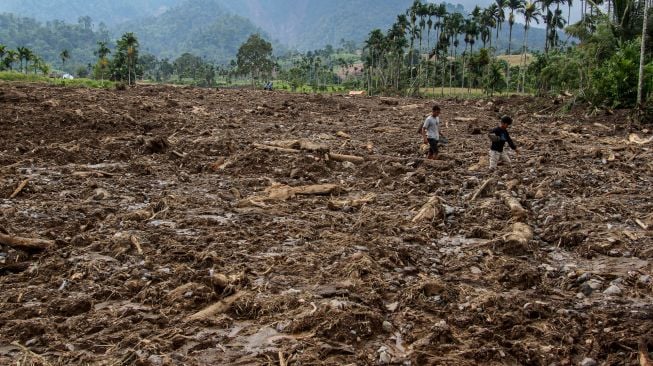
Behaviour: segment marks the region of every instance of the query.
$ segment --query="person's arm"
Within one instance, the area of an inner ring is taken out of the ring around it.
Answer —
[[[429,122],[429,121],[428,117],[423,124],[421,131],[422,136],[424,141],[424,143],[428,143],[427,134],[427,130]]]
[[[512,150],[514,150],[518,155],[518,150],[516,146],[512,140],[508,132],[506,130],[505,136],[506,134],[506,141]]]

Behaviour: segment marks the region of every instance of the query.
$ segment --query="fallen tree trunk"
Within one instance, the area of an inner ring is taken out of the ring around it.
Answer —
[[[371,202],[373,202],[376,198],[376,194],[370,193],[361,198],[356,199],[340,200],[333,200],[329,201],[328,206],[331,209],[341,209],[347,207],[359,207]]]
[[[432,221],[436,219],[443,219],[445,211],[440,203],[440,198],[437,196],[432,196],[422,207],[418,212],[416,216],[412,220],[412,222],[427,221]]]
[[[338,192],[340,187],[336,184],[321,184],[317,185],[294,187],[283,185],[274,185],[266,189],[265,192],[269,195],[264,199],[271,200],[286,200],[294,197],[297,195],[327,195]]]
[[[471,202],[475,200],[480,196],[484,194],[485,194],[489,187],[494,185],[495,181],[495,179],[491,177],[490,177],[482,183],[482,184],[477,190],[471,198]]]
[[[511,211],[511,215],[518,220],[525,218],[527,211],[523,207],[520,202],[507,191],[503,191],[498,193],[499,198],[501,198],[505,204],[509,207]]]
[[[302,151],[296,149],[286,148],[275,146],[253,143],[255,144],[251,144],[256,148],[262,150],[275,152],[294,153],[299,153]]]
[[[248,292],[238,292],[221,300],[218,302],[209,306],[194,314],[191,315],[186,319],[191,320],[200,320],[207,319],[221,313],[228,311],[232,304],[242,297]]]
[[[328,153],[328,158],[331,160],[344,162],[345,161],[355,163],[361,163],[365,161],[365,158],[359,156],[349,155],[338,154],[332,153]]]
[[[7,235],[0,233],[0,244],[6,245],[11,247],[15,247],[29,249],[37,249],[42,250],[47,249],[54,246],[55,242],[51,240],[38,239],[30,238],[19,237]]]

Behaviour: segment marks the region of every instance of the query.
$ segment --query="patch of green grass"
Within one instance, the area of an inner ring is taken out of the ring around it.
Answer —
[[[70,87],[102,88],[112,88],[116,85],[114,82],[106,80],[104,81],[80,78],[71,80],[65,79],[56,79],[36,74],[23,74],[23,73],[3,71],[4,72],[0,72],[0,80],[10,82],[25,82],[46,83],[52,85]]]
[[[452,87],[444,87],[444,90],[440,87],[436,87],[434,88],[421,88],[420,91],[423,95],[436,97],[444,95],[445,96],[455,96],[476,97],[480,97],[485,95],[483,90],[474,88],[468,90],[468,88]]]

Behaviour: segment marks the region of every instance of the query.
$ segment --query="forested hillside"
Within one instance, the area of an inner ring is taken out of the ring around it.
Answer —
[[[70,24],[55,20],[50,22],[42,23],[30,18],[18,17],[11,14],[0,14],[0,44],[5,45],[9,48],[26,47],[34,51],[47,62],[61,69],[60,53],[64,50],[69,50],[70,59],[67,63],[67,70],[71,71],[74,66],[85,65],[95,62],[96,58],[94,54],[98,41],[104,41],[109,39],[109,34],[106,30],[102,31],[95,31],[91,28],[89,23]]]
[[[131,20],[160,14],[171,7],[180,4],[184,0],[114,0],[108,1],[102,0],[0,0],[0,12],[10,12],[22,16],[34,18],[41,21],[56,20],[62,20],[68,22],[76,22],[80,16],[89,16],[108,25],[112,25]]]
[[[126,32],[132,32],[136,34],[144,51],[155,55],[161,58],[174,58],[188,52],[206,59],[220,63],[228,62],[234,58],[240,45],[253,33],[265,33],[245,18],[233,14],[220,6],[218,0],[188,0],[183,4],[169,10],[157,17],[126,23],[117,27],[114,33],[119,34]]]

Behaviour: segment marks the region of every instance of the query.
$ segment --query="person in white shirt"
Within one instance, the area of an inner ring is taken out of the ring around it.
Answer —
[[[421,131],[422,137],[423,135],[424,143],[429,143],[429,151],[426,159],[434,160],[437,158],[438,150],[438,142],[443,135],[440,130],[440,121],[439,116],[440,112],[440,108],[437,104],[432,107],[432,112],[430,116],[427,117],[422,126]]]

